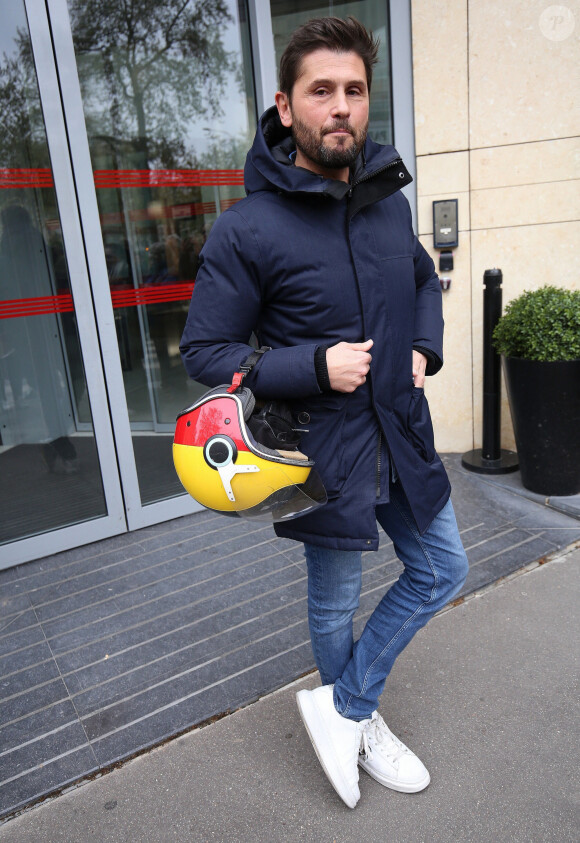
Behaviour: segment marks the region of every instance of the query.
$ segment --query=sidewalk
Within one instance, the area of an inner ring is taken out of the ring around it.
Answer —
[[[223,719],[178,738],[100,778],[29,811],[0,827],[0,841],[68,843],[139,841],[216,841],[226,843],[257,841],[388,841],[392,843],[437,843],[445,841],[504,841],[528,843],[577,841],[579,834],[578,802],[580,779],[577,761],[578,578],[579,548],[530,570],[521,571],[440,614],[421,630],[397,661],[384,693],[381,709],[391,728],[418,753],[431,772],[432,782],[426,791],[412,796],[387,790],[361,772],[361,801],[353,812],[345,807],[326,780],[298,717],[294,696],[298,687],[313,687],[319,680],[315,673]]]
[[[247,523],[204,511],[0,571],[0,823],[30,806],[228,712],[236,711],[315,669],[307,625],[305,561],[301,544],[276,538],[271,526]],[[464,471],[459,454],[443,456],[453,486],[452,497],[470,568],[458,600],[531,564],[551,557],[580,540],[580,495],[550,500],[523,489],[519,474],[488,476]],[[363,553],[363,587],[355,624],[356,637],[383,593],[402,570],[390,541],[382,534],[379,552]]]

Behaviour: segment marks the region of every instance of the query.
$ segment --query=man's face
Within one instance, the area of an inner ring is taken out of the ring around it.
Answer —
[[[301,70],[292,90],[291,98],[279,91],[276,95],[276,102],[282,124],[292,130],[297,149],[296,164],[325,176],[348,181],[349,166],[356,158],[365,141],[368,127],[369,97],[364,62],[355,52],[338,53],[325,49],[319,49],[307,55],[302,61]]]

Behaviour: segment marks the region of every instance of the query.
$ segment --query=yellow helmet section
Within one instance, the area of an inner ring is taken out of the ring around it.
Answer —
[[[261,504],[271,495],[288,486],[299,486],[307,481],[311,469],[311,465],[299,466],[277,463],[271,460],[263,459],[248,451],[238,451],[235,463],[230,467],[218,470],[210,466],[205,459],[203,447],[173,443],[173,458],[177,474],[186,491],[206,508],[223,512],[243,512]],[[252,483],[244,482],[245,473],[252,473]]]

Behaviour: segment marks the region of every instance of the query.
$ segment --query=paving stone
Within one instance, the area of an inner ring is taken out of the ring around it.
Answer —
[[[88,746],[86,735],[79,721],[75,720],[57,729],[53,729],[41,736],[34,738],[29,738],[18,745],[3,753],[0,777],[0,790],[3,783],[13,778],[20,777],[29,770],[33,770],[41,766],[49,766],[53,759]]]
[[[2,727],[2,752],[8,751],[28,741],[62,728],[70,724],[78,722],[78,717],[70,699],[66,698],[31,714],[17,719],[11,723]]]
[[[264,570],[264,566],[256,564],[255,567],[236,568],[218,582],[218,575],[210,575],[200,582],[194,581],[184,588],[172,589],[156,598],[154,593],[143,595],[139,604],[125,606],[119,611],[120,598],[108,600],[96,606],[85,607],[44,623],[43,627],[55,653],[62,652],[80,646],[93,638],[116,633],[135,624],[179,608],[204,602],[208,605],[219,598],[221,605],[239,601],[261,587],[271,589],[296,578],[297,574],[291,565],[279,570]]]
[[[36,644],[22,648],[15,652],[9,652],[0,658],[0,688],[4,679],[8,678],[13,674],[21,673],[40,663],[54,660],[47,641],[43,640]]]
[[[26,774],[0,785],[0,818],[9,813],[31,804],[44,796],[57,790],[63,789],[66,785],[90,774],[98,769],[98,764],[91,746],[85,745],[76,751],[55,760],[48,760],[44,766],[40,766]]]
[[[0,630],[0,657],[7,657],[20,651],[25,648],[46,640],[33,610],[30,609],[11,621],[10,624]]]
[[[4,728],[8,724],[17,719],[22,718],[48,707],[54,703],[68,698],[68,693],[63,681],[58,678],[14,696],[8,700],[0,701],[0,727]]]
[[[48,650],[48,657],[41,661],[22,670],[14,671],[10,674],[4,674],[0,679],[0,703],[3,701],[20,694],[28,695],[33,689],[49,683],[60,677],[60,675],[57,667]]]

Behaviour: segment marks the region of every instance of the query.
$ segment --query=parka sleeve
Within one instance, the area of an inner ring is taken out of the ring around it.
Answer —
[[[414,253],[414,267],[416,291],[413,347],[427,351],[428,362],[426,371],[426,375],[434,375],[440,370],[443,364],[443,332],[444,324],[442,310],[442,298],[440,282],[433,261],[415,236]]]
[[[268,279],[255,235],[242,215],[231,209],[218,218],[204,247],[180,347],[183,362],[190,377],[209,387],[231,382],[233,375],[254,349],[249,343],[252,333],[257,330]],[[281,346],[265,353],[244,382],[258,396],[265,399],[284,399],[299,398],[320,393],[314,362],[316,344],[285,347]]]

